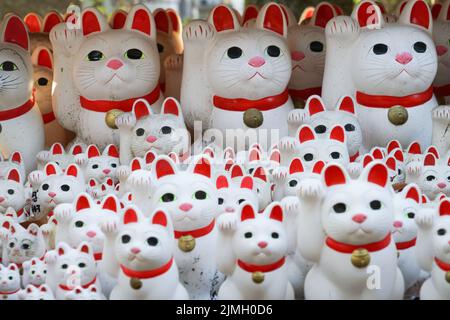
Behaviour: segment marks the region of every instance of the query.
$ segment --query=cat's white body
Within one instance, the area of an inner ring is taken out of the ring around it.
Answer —
[[[20,283],[21,283],[19,270],[18,266],[14,264],[4,265],[0,264],[0,300],[19,300]]]

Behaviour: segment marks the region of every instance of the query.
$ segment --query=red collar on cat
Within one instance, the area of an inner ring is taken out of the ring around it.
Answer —
[[[87,110],[98,112],[103,112],[105,113],[113,109],[118,109],[124,112],[131,112],[134,102],[139,99],[144,99],[151,105],[155,103],[159,99],[161,92],[159,84],[153,91],[146,95],[141,97],[127,99],[127,100],[118,101],[100,100],[90,100],[80,95],[80,101],[81,107]]]
[[[96,252],[98,253],[94,253],[94,257],[95,261],[99,261],[102,260],[102,252]]]
[[[413,238],[413,239],[409,241],[396,243],[397,250],[404,250],[413,247],[416,243],[416,238]]]
[[[23,104],[13,109],[6,110],[4,111],[0,111],[0,121],[5,121],[20,117],[21,116],[29,112],[34,107],[35,103],[34,90],[32,96],[32,97]]]
[[[246,263],[241,260],[237,260],[237,264],[244,270],[248,272],[270,272],[275,270],[283,266],[285,262],[285,257],[283,257],[283,258],[274,263],[266,265],[255,265]]]
[[[42,116],[44,124],[47,124],[54,121],[56,119],[55,115],[53,111],[50,112],[45,114],[42,114]]]
[[[20,288],[14,291],[4,292],[0,292],[0,295],[9,295],[17,293],[19,290],[20,292]]]
[[[94,277],[93,280],[92,280],[86,284],[80,286],[84,289],[86,289],[90,286],[96,282],[96,277]],[[72,287],[67,286],[63,284],[59,284],[59,286],[62,290],[69,291],[73,290],[74,289],[73,285]]]
[[[177,239],[178,239],[183,236],[187,236],[189,235],[195,238],[198,238],[206,235],[210,233],[213,229],[215,225],[215,220],[213,220],[210,224],[206,226],[199,229],[192,230],[186,231],[174,231],[175,237]]]
[[[346,253],[351,254],[354,250],[359,249],[365,249],[370,252],[373,252],[381,250],[385,248],[390,244],[391,240],[391,234],[389,233],[383,240],[376,242],[367,244],[359,245],[355,245],[343,243],[337,241],[327,236],[326,242],[327,246],[334,250],[342,253]]]
[[[129,269],[122,265],[120,265],[120,266],[122,270],[125,275],[131,278],[146,279],[153,278],[161,275],[168,271],[171,267],[173,263],[174,259],[173,256],[169,261],[169,262],[158,268],[154,269],[141,271],[142,270],[133,270]]]
[[[426,90],[422,92],[413,94],[407,96],[399,97],[393,96],[371,95],[356,91],[356,101],[361,105],[372,108],[389,108],[393,106],[398,105],[402,106],[406,108],[413,107],[421,105],[430,100],[433,96],[433,88],[431,87]]]
[[[260,111],[265,111],[277,108],[283,105],[287,102],[289,98],[289,93],[287,88],[286,90],[279,94],[278,95],[266,97],[258,100],[251,100],[243,98],[236,98],[232,99],[216,96],[213,97],[213,105],[217,108],[224,110],[231,111],[238,111],[243,112],[249,109],[254,108]]]
[[[439,259],[435,257],[434,259],[437,266],[442,270],[446,272],[449,272],[450,270],[450,264],[446,263]]]
[[[352,156],[350,156],[350,162],[355,162],[357,158],[358,158],[360,154],[359,155],[359,151]]]
[[[450,84],[449,84],[442,86],[438,87],[434,87],[434,93],[438,96],[444,96],[442,97],[450,96]]]
[[[313,88],[310,88],[298,90],[294,89],[289,89],[289,95],[293,98],[297,100],[301,100],[306,101],[309,97],[313,95],[317,95],[321,96],[322,94],[322,87],[317,87]]]

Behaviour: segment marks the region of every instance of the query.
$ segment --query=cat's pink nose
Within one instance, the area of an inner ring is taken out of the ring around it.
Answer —
[[[116,70],[117,70],[123,66],[123,62],[117,59],[113,59],[109,61],[106,66],[111,69]]]
[[[295,61],[300,61],[304,59],[305,58],[305,54],[301,51],[294,51],[292,52],[291,53],[291,59]]]
[[[104,168],[103,173],[108,174],[112,171],[109,169],[105,169]]]
[[[6,199],[4,197],[0,197],[0,203],[4,201]]]
[[[357,214],[352,217],[352,220],[358,223],[363,223],[367,218],[367,216],[363,214]]]
[[[146,140],[150,143],[152,143],[156,141],[157,139],[157,137],[153,136],[148,136]]]
[[[49,192],[48,195],[52,198],[54,198],[56,195],[57,194],[53,192]]]
[[[267,247],[268,243],[264,241],[262,241],[258,243],[258,245],[260,248],[264,248]]]
[[[135,254],[139,254],[141,251],[139,248],[133,247],[131,250],[132,253]]]
[[[448,50],[445,46],[441,45],[437,45],[439,46],[436,46],[436,48],[438,56],[441,56],[445,54],[445,52],[446,54]]]
[[[446,186],[446,183],[441,182],[437,184],[438,187],[442,189],[446,188],[447,184]]]
[[[94,238],[96,236],[96,232],[92,231],[89,231],[85,234],[90,238]]]
[[[225,210],[226,212],[231,213],[235,212],[235,209],[231,207],[227,207]]]
[[[179,207],[181,210],[186,212],[192,209],[193,205],[188,203],[184,203],[179,206]]]
[[[393,225],[394,225],[395,228],[401,228],[403,225],[404,224],[400,221],[394,221]]]
[[[397,54],[395,58],[395,60],[401,64],[405,65],[409,63],[413,58],[413,57],[410,53],[406,52],[402,52],[404,53]]]
[[[261,57],[257,56],[250,59],[248,63],[249,65],[256,68],[259,67],[263,66],[265,63],[265,59]]]

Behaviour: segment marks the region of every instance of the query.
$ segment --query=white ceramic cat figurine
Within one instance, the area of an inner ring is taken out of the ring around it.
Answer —
[[[45,262],[37,258],[33,258],[30,260],[26,260],[23,264],[22,287],[26,287],[31,284],[33,286],[37,288],[45,283],[47,271],[47,266]]]
[[[247,176],[242,179],[239,184],[235,183],[225,175],[220,175],[216,180],[216,185],[218,196],[219,211],[221,215],[227,214],[238,215],[241,204],[245,202],[250,203],[257,212],[259,211],[259,202],[256,190],[254,187],[253,179],[251,176]]]
[[[91,285],[90,287],[84,288],[80,286],[76,286],[72,291],[68,292],[65,296],[65,300],[106,300],[105,296],[101,293],[95,285]]]
[[[116,171],[120,164],[119,157],[119,149],[113,144],[106,146],[102,154],[96,145],[89,145],[86,150],[86,154],[78,154],[75,158],[76,163],[80,166],[84,173],[85,179],[87,183],[90,179],[96,179],[99,183],[105,182],[107,178],[113,178],[113,180],[117,180],[116,177]]]
[[[63,170],[67,169],[70,164],[75,163],[75,156],[79,154],[83,153],[83,147],[79,144],[73,144],[67,152],[65,150],[62,144],[57,142],[52,145],[48,151],[46,150],[40,151],[37,156],[37,164],[38,170],[43,170],[46,164],[50,162],[54,162]]]
[[[41,115],[33,93],[33,69],[31,61],[29,38],[26,26],[20,18],[13,14],[9,14],[3,20],[0,35],[0,124],[0,152],[4,157],[8,157],[15,151],[20,151],[24,160],[27,172],[29,172],[35,168],[35,158],[37,153],[44,148],[44,128]]]
[[[216,262],[217,251],[215,245],[217,235],[215,225],[215,219],[219,212],[218,197],[215,185],[211,178],[211,163],[208,157],[203,155],[192,160],[188,169],[184,171],[179,170],[170,158],[166,156],[159,156],[152,164],[151,174],[156,184],[152,187],[151,202],[151,208],[163,208],[171,217],[175,234],[175,245],[174,256],[180,272],[180,278],[188,291],[190,299],[211,299],[215,297],[217,287],[224,277],[217,271]]]
[[[11,168],[12,169],[17,169],[20,173],[21,178],[26,176],[25,171],[25,166],[20,152],[14,152],[10,155],[9,159],[4,159],[2,155],[0,155],[0,178],[6,178]]]
[[[21,181],[21,177],[19,171],[16,169],[11,169],[5,179],[0,180],[0,214],[5,214],[8,208],[12,208],[16,212],[15,221],[20,223],[26,221],[28,209],[24,207],[27,205],[28,194],[28,190],[26,189]]]
[[[219,143],[241,150],[258,141],[267,149],[288,133],[285,124],[289,111],[293,109],[293,104],[289,96],[287,87],[291,73],[291,61],[287,41],[287,28],[286,19],[280,5],[268,2],[260,11],[253,28],[242,28],[234,11],[224,5],[218,5],[211,11],[208,22],[197,20],[189,24],[183,31],[183,38],[185,46],[181,102],[188,127],[194,128],[194,121],[202,121],[203,129],[215,128],[221,130],[223,135],[228,137]],[[248,146],[242,136],[244,135],[249,136]]]
[[[19,269],[16,264],[10,264],[6,266],[1,264],[0,265],[0,300],[19,300],[19,295],[21,280],[20,276]]]
[[[88,144],[94,144],[101,148],[113,143],[118,143],[118,133],[106,126],[105,119],[106,112],[116,109],[126,112],[130,112],[134,101],[140,98],[145,98],[158,112],[163,99],[158,83],[160,70],[156,38],[156,29],[153,17],[145,5],[136,5],[130,10],[123,28],[119,29],[110,29],[104,16],[91,7],[83,10],[80,18],[81,29],[77,29],[64,24],[60,24],[51,30],[50,37],[54,51],[55,68],[54,79],[56,84],[53,97],[54,107],[56,117],[63,127],[78,134],[76,140]]]
[[[53,293],[48,285],[44,284],[37,287],[31,284],[27,286],[26,285],[25,289],[20,291],[19,294],[19,299],[22,300],[55,300]]]
[[[217,249],[220,253],[217,261],[219,270],[226,274],[227,278],[220,287],[218,298],[222,300],[257,300],[261,299],[278,300],[294,300],[294,291],[288,279],[286,259],[288,243],[284,222],[283,210],[279,203],[274,202],[260,214],[254,209],[250,203],[244,203],[238,215],[229,216],[223,215],[218,218],[219,237],[217,243]]]
[[[394,219],[394,207],[387,169],[385,165],[379,162],[372,162],[363,171],[357,180],[351,180],[346,172],[340,164],[328,164],[323,171],[323,182],[326,187],[325,193],[319,190],[301,194],[302,209],[298,217],[298,247],[305,258],[315,263],[305,279],[305,299],[402,299],[404,291],[404,282],[401,272],[397,266],[397,253],[395,245],[391,238],[391,230]],[[375,272],[379,276],[375,279],[371,278]]]
[[[450,270],[450,213],[450,202],[448,198],[444,198],[437,208],[426,208],[418,213],[416,220],[418,226],[417,249],[417,259],[422,269],[431,273],[431,277],[422,286],[420,296],[421,300],[450,300],[450,278],[449,274]]]
[[[155,211],[149,218],[145,217],[137,207],[132,206],[125,208],[119,223],[111,222],[103,224],[102,229],[106,236],[105,249],[104,248],[105,269],[112,276],[118,278],[118,283],[114,288],[111,294],[111,300],[143,300],[166,299],[177,300],[188,299],[188,293],[180,282],[177,265],[174,256],[173,228],[168,215],[162,210]]]
[[[373,1],[361,1],[353,12],[352,17],[344,16],[335,17],[327,24],[326,33],[327,51],[323,85],[323,100],[329,109],[344,95],[354,96],[357,103],[356,112],[363,131],[364,149],[369,150],[374,146],[385,146],[391,139],[396,139],[403,145],[408,145],[413,141],[418,141],[424,149],[431,144],[432,132],[432,111],[438,104],[433,94],[432,83],[437,71],[437,58],[436,49],[431,36],[432,30],[432,20],[430,10],[423,0],[409,0],[405,5],[396,23],[385,23],[381,10]]]

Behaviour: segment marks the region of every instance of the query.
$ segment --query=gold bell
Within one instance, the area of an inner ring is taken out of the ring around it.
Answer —
[[[257,271],[252,273],[252,279],[254,283],[259,284],[263,282],[265,278],[265,276],[263,272]]]
[[[136,289],[134,290],[139,290],[142,286],[142,281],[140,279],[136,278],[131,278],[130,280],[130,284],[131,288]]]
[[[368,250],[364,249],[365,248],[361,248],[359,249],[355,249],[352,254],[351,259],[351,264],[357,268],[363,268],[367,267],[370,263],[371,258],[369,253]]]
[[[446,280],[449,284],[450,282],[450,271],[447,271],[445,277]]]
[[[178,240],[178,248],[184,252],[189,252],[193,250],[195,248],[196,242],[194,237],[190,235],[185,235],[187,236],[181,236]]]
[[[243,115],[243,120],[245,125],[250,128],[256,128],[260,127],[263,123],[264,119],[262,112],[257,109],[253,108],[246,110]]]
[[[408,119],[408,112],[406,108],[402,106],[397,105],[390,108],[389,107],[388,114],[388,119],[393,125],[397,126],[402,125],[406,123]]]
[[[117,117],[124,113],[123,111],[117,109],[113,109],[109,111],[108,111],[105,116],[105,122],[108,127],[112,129],[118,129],[118,127],[116,125],[115,121]]]

